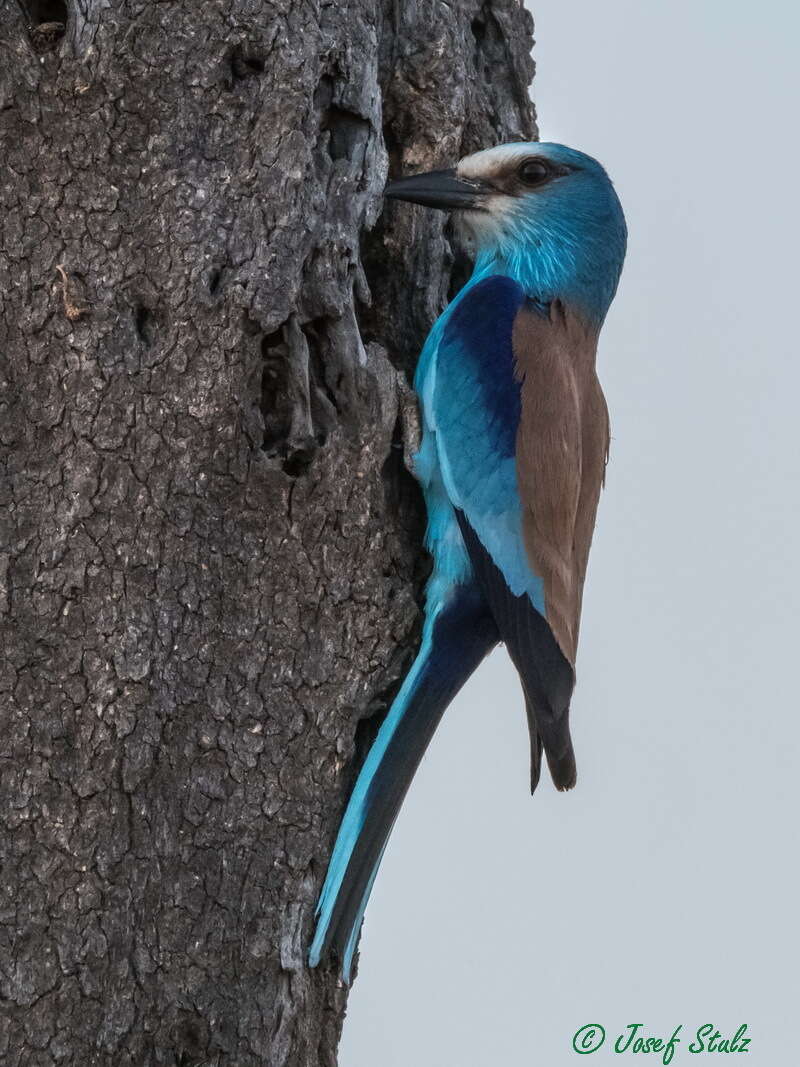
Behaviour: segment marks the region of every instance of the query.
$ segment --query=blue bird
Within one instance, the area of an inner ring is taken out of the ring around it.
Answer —
[[[569,790],[576,782],[576,766],[568,723],[583,586],[609,443],[608,409],[594,369],[598,336],[618,283],[626,248],[626,226],[619,200],[601,164],[581,152],[552,143],[513,143],[481,151],[462,160],[455,168],[416,175],[389,184],[386,196],[459,213],[474,236],[477,255],[472,277],[432,326],[414,377],[422,415],[422,438],[413,466],[427,507],[426,545],[433,558],[421,646],[363,764],[343,818],[317,908],[317,924],[309,955],[311,967],[332,951],[348,983],[364,911],[391,828],[416,769],[446,706],[491,648],[503,641],[521,679],[530,731],[532,792],[538,783],[543,752],[557,790]]]

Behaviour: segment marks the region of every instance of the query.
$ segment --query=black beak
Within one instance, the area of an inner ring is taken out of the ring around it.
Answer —
[[[482,182],[458,178],[455,168],[418,174],[389,183],[384,192],[384,196],[440,209],[480,209],[481,200],[489,191],[489,187]]]

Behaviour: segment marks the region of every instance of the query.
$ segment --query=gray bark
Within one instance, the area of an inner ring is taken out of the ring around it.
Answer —
[[[358,756],[359,722],[383,709],[414,649],[424,575],[421,502],[401,460],[404,385],[428,327],[465,269],[437,213],[381,205],[385,175],[439,165],[483,145],[532,135],[530,19],[515,0],[373,1],[209,0],[187,3],[140,0],[0,0],[0,858],[0,1060],[6,1065],[334,1064],[347,993],[329,966],[310,972],[304,964],[315,900]]]

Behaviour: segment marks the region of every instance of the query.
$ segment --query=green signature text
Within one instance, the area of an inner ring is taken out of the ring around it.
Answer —
[[[658,1054],[664,1066],[670,1064],[682,1042],[683,1024],[678,1025],[669,1037],[652,1036],[646,1032],[642,1023],[627,1024],[609,1047],[617,1054],[628,1053]],[[748,1025],[743,1023],[732,1036],[726,1036],[710,1022],[697,1028],[691,1040],[686,1045],[686,1049],[690,1054],[709,1053],[740,1053],[749,1051],[750,1039],[747,1035]],[[579,1028],[572,1037],[572,1048],[577,1054],[584,1055],[595,1053],[607,1043],[606,1029],[601,1024],[589,1023]]]

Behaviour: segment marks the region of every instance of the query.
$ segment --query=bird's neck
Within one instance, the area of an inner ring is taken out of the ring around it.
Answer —
[[[547,233],[537,229],[523,239],[499,241],[480,250],[476,260],[472,282],[494,274],[500,274],[513,278],[533,301],[546,305],[556,299],[574,308],[600,328],[615,293],[624,255],[624,241],[603,243],[571,240],[570,235],[556,232]]]

